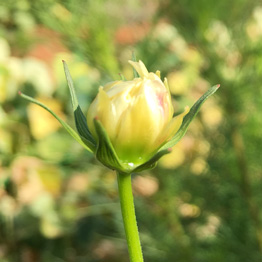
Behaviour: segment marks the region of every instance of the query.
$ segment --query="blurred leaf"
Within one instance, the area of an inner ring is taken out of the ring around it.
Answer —
[[[37,139],[42,139],[49,135],[58,130],[61,126],[57,120],[47,111],[40,107],[34,104],[29,104],[28,107],[28,115],[30,126],[31,131],[33,136]],[[65,115],[63,114],[61,108],[62,110],[61,104],[57,100],[49,98],[50,99],[42,98],[38,98],[38,101],[45,104],[57,115],[62,119],[65,119]]]
[[[62,177],[63,179],[61,172],[58,168],[54,166],[50,166],[46,165],[47,166],[42,166],[37,169],[37,173],[43,185],[45,190],[49,192],[53,195],[55,196],[59,196],[61,188],[62,188]]]
[[[55,117],[61,124],[72,137],[79,143],[89,151],[91,151],[82,141],[78,134],[67,124],[60,118],[51,110],[43,104],[40,102],[24,94],[20,93],[21,97],[25,98],[27,100],[40,106],[45,109]]]

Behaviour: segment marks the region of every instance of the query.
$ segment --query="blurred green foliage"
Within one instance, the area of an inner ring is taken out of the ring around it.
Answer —
[[[120,211],[115,173],[99,165],[92,155],[85,151],[71,139],[53,118],[41,109],[22,100],[17,95],[18,89],[44,102],[69,123],[73,125],[69,94],[66,84],[61,59],[67,61],[75,83],[80,103],[85,112],[100,86],[113,79],[119,78],[118,73],[122,72],[129,79],[133,71],[127,62],[134,49],[137,55],[152,71],[161,70],[163,76],[168,78],[176,112],[182,111],[185,105],[190,105],[212,85],[220,83],[221,87],[214,97],[207,102],[181,142],[175,146],[171,154],[165,156],[154,170],[134,175],[133,182],[137,215],[145,261],[234,262],[260,262],[262,257],[262,174],[261,161],[262,135],[261,131],[262,91],[262,7],[260,1],[225,1],[214,2],[206,0],[190,1],[186,0],[148,1],[100,1],[10,0],[0,2],[0,262],[69,261],[79,262],[118,261],[128,261],[127,251]]]

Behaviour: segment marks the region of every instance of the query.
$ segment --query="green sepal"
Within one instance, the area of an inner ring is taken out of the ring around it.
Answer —
[[[171,152],[171,150],[170,149],[166,149],[164,150],[158,151],[152,158],[143,164],[135,168],[132,172],[140,172],[144,170],[148,170],[153,168],[157,165],[157,161],[163,156]]]
[[[80,136],[84,143],[85,143],[91,148],[93,152],[95,151],[96,143],[89,130],[87,124],[86,119],[79,105],[76,110],[74,112],[75,124],[78,132]]]
[[[173,138],[161,147],[159,151],[169,148],[173,147],[176,144],[182,139],[186,132],[190,123],[195,117],[199,111],[202,105],[207,99],[209,97],[216,92],[220,85],[216,85],[212,87],[202,96],[200,98],[191,108],[189,112],[183,119],[182,125],[181,126],[177,133],[175,134]]]
[[[119,73],[119,75],[122,81],[127,81],[127,80],[123,74],[121,73]]]
[[[93,150],[89,147],[88,147],[86,143],[84,143],[82,138],[65,122],[56,114],[50,109],[46,106],[40,102],[31,97],[28,96],[20,92],[19,91],[19,95],[25,99],[43,108],[53,115],[61,124],[72,137],[86,149],[91,152],[93,152]]]
[[[73,106],[74,116],[76,128],[81,138],[86,145],[94,152],[95,150],[96,144],[95,140],[91,134],[91,133],[87,125],[86,117],[84,115],[79,105],[77,97],[75,91],[71,75],[70,74],[68,67],[65,61],[63,61],[63,63],[65,74],[69,88],[71,97],[72,104]]]
[[[96,158],[103,164],[111,169],[126,173],[125,168],[121,165],[120,161],[110,140],[107,133],[99,120],[95,119],[94,120],[94,124],[98,138],[98,142],[96,148]]]

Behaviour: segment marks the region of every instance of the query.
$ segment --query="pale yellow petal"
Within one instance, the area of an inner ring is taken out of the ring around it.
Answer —
[[[115,96],[118,100],[119,97],[125,96],[126,98],[127,94],[129,94],[131,90],[135,88],[135,82],[133,81],[119,81],[117,84],[112,86],[111,88],[107,89],[104,88],[104,89],[110,98],[111,99],[113,99]]]
[[[162,116],[164,119],[164,121],[168,122],[172,119],[173,113],[173,108],[171,100],[171,97],[169,92],[165,87],[163,83],[160,79],[155,79],[157,80],[152,80],[144,81],[144,85],[147,85],[150,89],[151,87],[152,91],[157,98],[158,109],[162,111]],[[150,102],[154,104],[155,106],[155,100],[152,100],[148,102]]]
[[[114,128],[114,121],[115,121],[113,109],[110,99],[107,94],[103,89],[103,87],[100,87],[99,92],[96,98],[90,106],[88,111],[87,118],[87,122],[91,132],[95,137],[97,135],[96,134],[93,121],[97,117],[99,121],[101,121],[109,136],[113,134]]]
[[[147,77],[148,75],[148,71],[144,64],[140,59],[139,62],[135,62],[130,60],[128,62],[131,64],[140,76],[142,78]]]
[[[189,112],[190,108],[187,106],[184,111],[184,112],[180,114],[173,118],[169,124],[167,125],[163,131],[159,136],[157,140],[157,144],[161,145],[163,143],[167,141],[176,134],[176,133],[179,129],[182,123],[184,116]]]
[[[170,94],[170,90],[167,79],[165,76],[164,80],[164,84],[166,88],[169,92]]]
[[[161,78],[161,73],[158,69],[155,74],[160,78]]]
[[[133,106],[127,110],[122,116],[119,122],[118,130],[116,139],[115,139],[118,153],[119,151],[122,158],[129,155],[130,150],[135,150],[134,155],[140,156],[141,158],[154,150],[153,146],[155,141],[163,127],[164,121],[162,113],[157,104],[156,97],[154,93],[148,90],[144,92],[144,94],[139,96],[136,100]]]
[[[119,84],[124,81],[114,81],[107,83],[103,88],[105,92],[106,90],[106,92],[114,86]]]

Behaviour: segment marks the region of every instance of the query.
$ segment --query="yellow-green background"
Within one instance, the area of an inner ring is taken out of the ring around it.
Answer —
[[[121,217],[115,173],[103,167],[86,151],[72,139],[53,117],[40,108],[27,102],[16,94],[19,90],[42,101],[73,126],[72,109],[61,60],[67,60],[83,111],[86,112],[99,87],[109,81],[119,79],[120,71],[130,80],[133,71],[126,61],[132,57],[132,51],[153,71],[159,70],[168,78],[176,113],[181,112],[186,104],[190,106],[212,85],[221,84],[219,91],[205,103],[198,116],[192,123],[187,134],[171,153],[162,159],[154,170],[134,175],[133,180],[137,218],[146,262],[258,262],[262,260],[262,133],[262,5],[260,1],[240,0],[227,1],[191,0],[140,1],[70,0],[63,1],[47,0],[0,0],[0,262],[127,262],[128,258]]]

